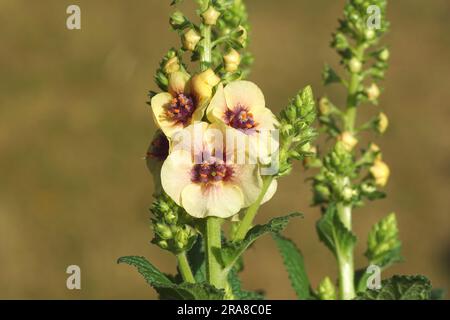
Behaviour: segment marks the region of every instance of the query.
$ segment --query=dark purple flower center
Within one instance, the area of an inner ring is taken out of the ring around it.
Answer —
[[[167,110],[167,116],[173,121],[177,123],[181,123],[184,125],[188,123],[192,116],[196,108],[193,98],[183,93],[178,93],[172,100]]]
[[[225,122],[230,126],[234,128],[245,132],[254,129],[258,123],[255,122],[253,114],[249,112],[248,108],[238,105],[233,110],[229,109],[225,112]]]
[[[169,142],[167,138],[163,133],[159,133],[153,140],[147,153],[147,157],[150,157],[155,159],[159,161],[163,161],[168,157],[169,151]]]
[[[201,164],[196,164],[193,168],[191,174],[191,181],[195,183],[201,183],[205,184],[213,182],[226,181],[230,179],[233,174],[233,168],[222,161],[213,160],[211,161],[205,161]]]

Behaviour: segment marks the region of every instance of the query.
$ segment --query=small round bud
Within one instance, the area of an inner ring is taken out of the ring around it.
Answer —
[[[366,94],[369,100],[371,101],[375,101],[379,98],[380,94],[380,90],[378,86],[374,83],[372,83],[372,85],[366,89]]]
[[[314,187],[314,190],[316,201],[322,202],[323,201],[327,201],[330,197],[331,193],[329,189],[326,185],[320,184],[319,184]]]
[[[353,195],[353,191],[351,187],[347,186],[342,190],[342,198],[346,201],[350,201],[352,199]]]
[[[234,49],[231,49],[224,57],[225,69],[227,72],[232,73],[238,70],[239,66],[241,62],[241,57],[239,53],[239,52]]]
[[[220,78],[216,75],[212,69],[208,69],[208,70],[196,75],[192,79],[192,85],[193,89],[197,96],[201,98],[207,99],[211,97],[212,93],[212,89],[220,82]]]
[[[164,68],[165,72],[168,74],[170,74],[176,72],[180,70],[180,66],[178,57],[176,56],[171,58],[167,61],[167,62]]]
[[[167,240],[172,239],[173,235],[173,234],[169,226],[166,225],[161,223],[157,223],[155,226],[155,231],[162,239]]]
[[[214,25],[216,24],[219,17],[220,17],[221,13],[218,11],[212,6],[210,6],[202,15],[203,20],[206,25]]]
[[[374,30],[373,29],[369,29],[365,31],[364,35],[367,40],[372,40],[375,36],[376,34]]]
[[[382,112],[378,115],[376,130],[377,128],[378,133],[382,134],[385,133],[389,125],[389,120],[386,114]]]
[[[161,248],[165,250],[166,249],[168,249],[169,245],[167,241],[165,240],[161,240],[157,242],[157,245]]]
[[[385,62],[389,59],[390,55],[390,51],[386,48],[382,50],[379,54],[379,58],[381,61],[385,61]]]
[[[183,37],[183,45],[186,50],[190,51],[194,51],[197,45],[201,39],[201,36],[193,29],[188,29],[190,30],[186,32]]]
[[[376,160],[373,165],[370,169],[370,172],[372,176],[375,180],[375,184],[378,186],[383,187],[387,184],[390,174],[390,170],[387,164],[384,162],[380,160]]]
[[[352,151],[356,145],[357,145],[358,141],[354,136],[353,134],[347,131],[338,136],[338,140],[342,142],[342,145],[346,151]]]
[[[349,68],[352,73],[359,73],[362,69],[362,63],[357,58],[353,57],[349,62]]]
[[[176,29],[179,28],[181,28],[187,21],[186,17],[184,16],[182,12],[178,11],[176,11],[171,15],[170,20],[169,22],[172,27]]]
[[[319,112],[321,116],[327,116],[331,112],[331,108],[329,99],[326,97],[322,97],[319,101]]]

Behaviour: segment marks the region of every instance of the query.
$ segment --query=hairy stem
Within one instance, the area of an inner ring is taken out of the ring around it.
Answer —
[[[233,241],[240,241],[244,239],[247,233],[252,226],[254,219],[268,190],[270,185],[275,177],[273,176],[264,176],[263,179],[263,186],[261,191],[256,201],[247,209],[243,219],[239,225],[238,229],[234,235]]]
[[[195,279],[188,261],[186,254],[186,252],[183,252],[177,255],[179,271],[184,281],[184,282],[191,283],[195,283]]]
[[[354,280],[354,273],[353,250],[351,249],[344,252],[338,250],[337,255],[338,264],[339,270],[339,292],[341,300],[350,300],[355,297]],[[352,225],[352,207],[349,205],[338,204],[337,208],[339,217],[346,228],[351,231]]]
[[[217,253],[219,253],[221,249],[221,226],[222,222],[220,218],[214,217],[208,217],[206,221],[206,228],[204,237],[205,241],[206,259],[206,266],[207,278],[209,283],[217,288],[226,288],[226,281],[219,259],[218,261]]]
[[[356,73],[351,73],[348,89],[347,105],[345,117],[345,130],[353,133],[355,129],[356,116],[357,112],[357,98],[358,90],[362,80],[362,75],[358,72],[354,72]],[[359,45],[355,51],[355,58],[362,62],[364,56],[364,52],[365,48],[364,45]]]
[[[204,71],[210,68],[212,60],[212,51],[211,30],[211,26],[207,25],[203,25],[203,29],[202,30],[201,35],[203,39],[203,49],[201,53],[200,66],[201,64],[201,71]]]

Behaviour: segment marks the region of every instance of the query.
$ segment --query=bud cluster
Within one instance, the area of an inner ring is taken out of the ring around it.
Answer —
[[[305,157],[310,157],[315,155],[315,150],[311,147],[310,143],[316,135],[312,125],[316,118],[316,108],[312,90],[309,86],[298,93],[296,97],[292,100],[288,106],[284,108],[280,114],[279,119],[280,140],[281,144],[280,153],[280,166],[279,177],[291,173],[293,160],[304,160]]]
[[[155,236],[152,242],[161,248],[169,251],[175,254],[189,250],[194,243],[197,237],[197,232],[192,226],[192,221],[182,208],[175,203],[166,194],[160,194],[155,200],[150,210],[152,211],[153,216],[151,221]]]

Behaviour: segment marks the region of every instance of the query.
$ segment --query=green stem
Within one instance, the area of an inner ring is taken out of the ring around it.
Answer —
[[[355,73],[351,73],[348,89],[347,106],[345,120],[345,130],[353,133],[354,131],[356,119],[357,109],[357,98],[358,90],[362,80],[361,72],[357,72]],[[355,58],[362,62],[364,57],[365,45],[359,45],[355,51]]]
[[[264,176],[263,179],[263,186],[261,191],[256,201],[247,209],[245,214],[234,236],[233,241],[237,242],[243,240],[251,227],[254,219],[257,213],[262,201],[268,190],[270,185],[275,177],[273,176]]]
[[[343,252],[337,249],[337,256],[339,272],[339,292],[341,300],[350,300],[355,297],[354,278],[354,267],[353,248],[349,248],[351,249]],[[340,219],[346,228],[351,232],[352,226],[352,207],[349,205],[338,204],[337,208]]]
[[[206,261],[206,266],[207,278],[209,283],[217,288],[226,288],[226,280],[223,273],[222,267],[219,260],[218,261],[217,253],[219,253],[221,249],[221,227],[222,219],[215,217],[208,217],[206,220],[206,228],[204,237],[205,239]]]
[[[212,51],[211,30],[211,26],[207,25],[203,25],[202,32],[201,30],[201,35],[203,39],[203,50],[201,53],[200,66],[201,64],[201,71],[204,71],[211,67],[212,57]]]
[[[191,283],[195,283],[195,279],[188,261],[186,254],[187,253],[183,251],[183,252],[177,255],[178,263],[179,270],[184,281],[184,282]]]

